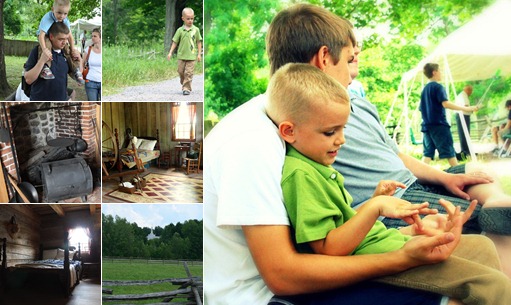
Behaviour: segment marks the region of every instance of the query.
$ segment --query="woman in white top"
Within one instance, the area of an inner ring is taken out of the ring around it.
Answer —
[[[89,71],[86,77],[86,81],[85,88],[88,101],[101,101],[101,90],[102,68],[101,41],[101,32],[99,28],[97,28],[92,31],[92,45],[86,48],[84,53],[86,59],[81,62],[84,67],[88,61]]]

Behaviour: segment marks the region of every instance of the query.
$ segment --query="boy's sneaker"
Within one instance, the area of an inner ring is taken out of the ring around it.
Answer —
[[[50,68],[46,65],[45,64],[40,74],[40,77],[47,80],[55,79],[55,77]]]
[[[190,91],[186,90],[183,90],[183,95],[190,95]]]
[[[75,79],[79,85],[84,85],[85,83],[85,81],[81,72],[77,69],[75,72],[74,77],[75,75]]]

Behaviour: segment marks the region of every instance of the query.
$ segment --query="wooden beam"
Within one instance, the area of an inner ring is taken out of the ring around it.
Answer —
[[[57,204],[49,204],[50,207],[61,217],[65,216],[65,212],[61,205]]]
[[[96,209],[96,204],[91,204],[89,205],[90,209],[90,213],[91,215],[95,215]]]

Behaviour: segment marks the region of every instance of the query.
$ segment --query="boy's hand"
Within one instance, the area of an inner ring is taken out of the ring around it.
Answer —
[[[448,231],[432,236],[419,236],[412,239],[405,244],[401,250],[417,265],[437,263],[447,259],[452,253],[458,244],[460,239],[463,224],[462,221],[463,218],[459,207],[456,207],[452,214],[450,214],[452,226]]]
[[[198,54],[197,59],[198,62],[201,62],[201,54]]]
[[[167,60],[171,60],[172,54],[170,51],[167,56]]]
[[[392,197],[386,197],[385,203],[379,205],[379,215],[391,218],[398,218],[403,220],[410,225],[414,225],[418,228],[423,229],[422,221],[419,215],[438,214],[438,209],[429,209],[429,203],[426,202],[418,204],[412,204],[409,202],[398,198]]]
[[[450,202],[441,198],[439,202],[446,210],[449,214],[427,215],[423,220],[423,227],[422,229],[415,227],[415,225],[412,226],[412,235],[425,235],[432,236],[446,232],[450,231],[454,225],[456,214],[457,208]],[[462,225],[469,219],[475,209],[477,205],[477,200],[473,200],[470,205],[465,212],[460,212],[460,214]]]
[[[380,195],[394,196],[395,192],[398,187],[403,189],[407,186],[402,183],[396,181],[390,180],[381,180],[378,184],[373,195],[373,197]]]

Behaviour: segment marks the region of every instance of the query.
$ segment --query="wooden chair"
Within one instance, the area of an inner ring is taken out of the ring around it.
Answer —
[[[184,159],[186,163],[186,172],[187,174],[194,173],[199,173],[200,165],[202,154],[202,142],[198,142],[194,144],[193,149],[194,151],[198,151],[199,152],[197,158],[188,158],[190,157],[184,158]]]

